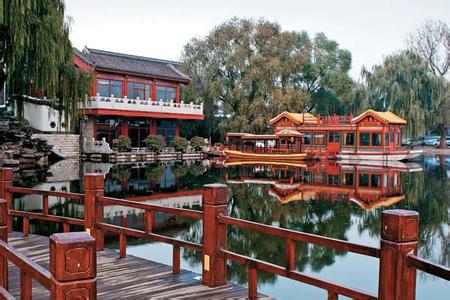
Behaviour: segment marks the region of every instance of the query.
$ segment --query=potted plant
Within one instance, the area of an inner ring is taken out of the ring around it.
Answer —
[[[202,150],[206,145],[204,138],[198,136],[194,136],[190,141],[190,145],[198,152]]]
[[[117,142],[117,148],[119,152],[129,152],[131,149],[131,141],[129,137],[121,135],[118,139]]]
[[[172,143],[172,144],[176,151],[180,151],[184,153],[185,153],[189,144],[188,140],[186,138],[182,137],[175,137]]]
[[[166,145],[165,139],[163,136],[159,135],[155,136],[148,136],[145,142],[146,145],[149,150],[156,153],[160,153]]]

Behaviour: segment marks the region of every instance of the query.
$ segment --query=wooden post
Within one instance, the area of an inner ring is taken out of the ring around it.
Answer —
[[[97,271],[96,266],[96,242],[90,235],[84,232],[73,232],[71,233],[58,233],[50,236],[50,271],[52,276],[51,299],[96,299],[97,292],[96,289],[96,275]]]
[[[121,229],[119,235],[119,259],[126,258],[126,235],[123,231],[123,229]],[[120,221],[122,227],[127,227],[127,216],[122,213],[124,212],[121,212]]]
[[[248,267],[248,295],[251,300],[257,299],[257,272],[256,263],[254,262],[249,262]]]
[[[152,233],[153,229],[154,219],[154,212],[150,210],[145,210],[144,215],[144,229],[146,233]]]
[[[13,184],[13,169],[11,168],[0,168],[0,199],[4,199],[6,200],[7,208],[8,212],[12,207],[12,195],[11,193],[7,191],[7,188]],[[7,214],[7,221],[8,231],[12,233],[12,217]]]
[[[387,210],[382,213],[381,231],[380,268],[379,279],[379,300],[414,300],[416,287],[416,268],[408,266],[406,258],[408,254],[417,252],[418,238],[418,229],[419,215],[416,211],[398,210]]]
[[[9,241],[8,240],[7,214],[8,213],[6,200],[2,199],[0,199],[0,239],[5,242]],[[5,256],[0,256],[0,285],[6,289],[8,289],[8,262]]]
[[[32,277],[28,274],[25,272],[21,270],[20,273],[20,286],[21,300],[31,300],[32,298]]]
[[[180,246],[176,244],[174,244],[173,247],[173,263],[172,261],[173,267],[173,274],[179,274],[180,272]]]
[[[85,195],[84,199],[85,227],[86,231],[96,240],[96,247],[97,251],[102,251],[104,248],[104,237],[102,229],[98,228],[97,223],[103,221],[103,205],[97,205],[97,196],[103,196],[104,190],[104,177],[100,174],[86,174],[84,177],[84,189]]]
[[[226,260],[220,253],[220,248],[226,248],[227,242],[227,229],[225,224],[220,224],[218,221],[218,215],[220,214],[227,215],[227,186],[222,184],[210,184],[204,186],[203,191],[203,261],[203,284],[212,287],[224,285],[227,283],[226,268]]]
[[[285,244],[285,249],[286,265],[286,269],[288,273],[292,271],[295,271],[295,244],[294,240],[290,239],[286,239]]]
[[[23,216],[23,237],[25,238],[29,236],[29,229],[30,231],[29,226],[30,226],[29,223],[29,217],[27,216]]]

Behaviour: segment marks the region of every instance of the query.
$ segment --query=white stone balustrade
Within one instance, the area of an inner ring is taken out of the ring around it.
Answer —
[[[122,98],[97,96],[93,96],[80,106],[86,109],[107,109],[129,111],[151,112],[160,113],[186,114],[187,115],[203,115],[203,104],[186,103],[164,102],[146,100]]]

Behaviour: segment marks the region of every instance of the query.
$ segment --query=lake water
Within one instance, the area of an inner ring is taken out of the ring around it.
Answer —
[[[168,163],[120,166],[87,163],[79,167],[79,175],[88,172],[102,172],[105,176],[105,195],[114,197],[131,199],[175,207],[183,207],[201,210],[201,189],[204,184],[220,182],[229,186],[228,214],[234,217],[372,246],[379,246],[381,212],[385,209],[408,209],[420,212],[420,230],[419,255],[449,267],[450,157],[427,156],[415,163],[401,164],[391,167],[344,163],[318,163],[301,166],[271,165],[223,165],[207,161],[187,164],[179,163]],[[378,259],[298,242],[296,249],[296,262],[297,270],[365,291],[377,294],[378,280]],[[228,226],[228,250],[284,266],[284,240]],[[280,299],[300,298],[305,299],[325,299],[327,291],[260,271],[258,275],[258,292]],[[202,222],[161,214],[156,214],[156,232],[195,242],[201,242]],[[172,247],[168,245],[128,238],[127,253],[171,265]],[[450,283],[418,271],[417,282],[417,299],[447,299],[450,294]],[[81,192],[82,181],[75,178],[64,178],[63,171],[54,171],[47,181],[31,185],[38,188],[62,191]],[[143,225],[143,212],[135,209],[127,210],[121,207],[106,207],[105,212],[106,221],[118,224],[120,213],[126,213],[130,227],[142,229]],[[63,199],[50,198],[51,213],[56,214],[81,217],[84,212],[82,206]],[[182,268],[201,273],[201,254],[185,249],[182,253]],[[40,211],[41,205],[38,195],[15,199],[15,208]],[[247,268],[228,264],[228,280],[246,285]],[[31,224],[32,232],[44,234],[60,230],[57,224],[43,224],[36,222]],[[118,237],[108,235],[105,246],[118,249]],[[61,170],[69,168],[60,165]]]

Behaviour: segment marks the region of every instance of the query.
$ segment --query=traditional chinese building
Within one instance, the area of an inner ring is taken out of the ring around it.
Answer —
[[[180,63],[172,61],[137,56],[87,48],[82,51],[74,50],[74,62],[76,66],[86,71],[93,72],[94,76],[89,97],[86,103],[81,107],[83,116],[81,124],[81,135],[86,139],[104,140],[112,146],[120,135],[130,137],[133,147],[145,147],[144,140],[150,135],[163,135],[168,144],[175,136],[179,136],[179,120],[203,120],[203,104],[183,103],[180,97],[180,86],[190,84],[191,78],[180,70]]]

